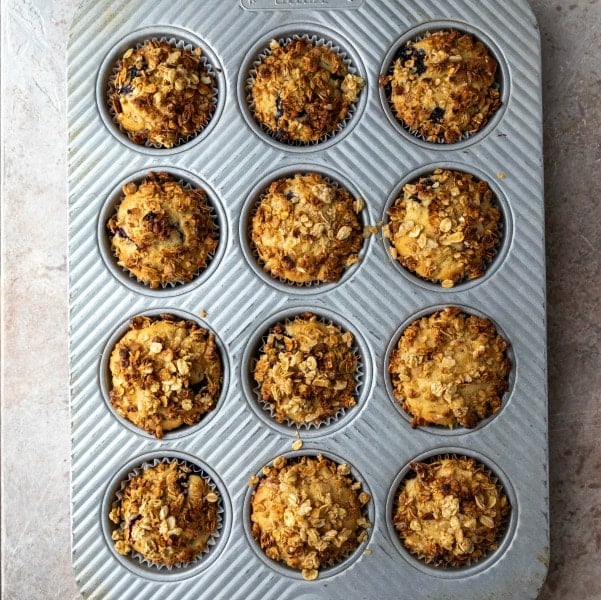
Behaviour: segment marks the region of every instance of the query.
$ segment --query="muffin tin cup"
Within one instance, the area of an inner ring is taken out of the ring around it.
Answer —
[[[403,466],[394,479],[389,489],[386,501],[385,516],[388,533],[393,544],[404,560],[414,568],[426,575],[436,578],[445,579],[456,579],[472,577],[493,566],[496,561],[506,552],[514,537],[518,519],[518,503],[516,494],[507,475],[492,461],[484,455],[471,449],[466,449],[455,446],[450,446],[430,450],[417,456]],[[416,462],[429,462],[439,458],[465,458],[472,458],[485,467],[488,474],[497,481],[508,500],[510,507],[510,512],[502,521],[500,534],[498,540],[498,547],[472,563],[462,567],[448,567],[431,564],[407,549],[402,542],[394,526],[393,519],[396,508],[396,500],[401,484],[411,470],[411,463]]]
[[[299,23],[275,29],[262,37],[249,51],[240,71],[238,82],[238,94],[242,114],[250,128],[262,139],[272,145],[288,152],[309,152],[326,148],[339,141],[350,132],[361,115],[367,102],[368,78],[359,55],[350,43],[338,33],[320,24],[313,24]],[[361,76],[365,83],[357,101],[350,106],[346,117],[333,132],[324,135],[318,140],[306,143],[295,141],[286,142],[278,139],[276,134],[256,120],[253,113],[253,102],[251,92],[254,71],[271,52],[269,42],[275,39],[283,46],[295,39],[307,40],[316,46],[325,46],[342,57],[350,73]]]
[[[500,416],[512,398],[518,367],[517,360],[509,337],[495,319],[479,310],[462,304],[441,304],[425,308],[413,314],[398,327],[386,348],[381,375],[384,380],[388,397],[396,410],[409,427],[411,427],[412,415],[406,412],[395,398],[391,375],[388,371],[392,352],[395,350],[400,339],[407,327],[417,320],[448,307],[456,307],[466,314],[488,319],[492,322],[498,333],[508,344],[506,354],[510,362],[510,368],[508,376],[508,389],[502,396],[500,408],[493,414],[484,419],[480,420],[474,428],[467,428],[460,426],[452,428],[435,425],[422,425],[415,428],[415,429],[439,436],[464,436],[481,430]]]
[[[176,154],[201,142],[217,124],[225,103],[225,79],[222,67],[217,56],[205,42],[189,31],[171,26],[147,27],[133,32],[118,41],[102,62],[96,84],[96,102],[101,117],[106,127],[113,136],[132,150],[146,154],[161,156]],[[138,48],[148,41],[167,42],[181,49],[191,50],[195,48],[202,48],[201,63],[212,77],[216,84],[214,88],[213,107],[208,122],[193,135],[181,139],[171,149],[149,143],[138,144],[131,140],[130,136],[118,123],[115,113],[108,100],[110,81],[117,71],[117,64],[123,53],[129,48]]]
[[[367,538],[359,543],[358,547],[336,564],[328,567],[320,568],[318,576],[315,580],[306,583],[313,586],[319,586],[321,581],[342,574],[361,558],[371,539],[376,517],[376,509],[374,503],[374,498],[364,478],[350,462],[331,452],[313,447],[308,447],[298,451],[291,451],[280,454],[261,466],[254,474],[259,480],[263,477],[262,470],[264,466],[272,465],[275,459],[280,456],[287,460],[293,460],[305,456],[315,457],[320,455],[338,464],[347,464],[350,468],[350,474],[355,482],[361,482],[361,490],[369,494],[371,499],[364,507],[364,514],[369,521],[371,525],[367,530]],[[304,581],[300,570],[287,566],[284,562],[280,562],[270,559],[261,548],[258,542],[253,538],[251,518],[251,500],[257,484],[251,485],[249,484],[245,493],[242,507],[244,531],[247,542],[259,559],[273,571],[286,578],[295,580]]]
[[[462,150],[488,136],[497,126],[502,119],[511,95],[509,68],[502,52],[492,38],[480,29],[465,21],[453,20],[431,20],[419,24],[403,33],[392,45],[385,56],[380,69],[380,77],[391,74],[398,51],[406,43],[411,40],[416,41],[423,39],[426,33],[432,33],[442,30],[456,30],[462,33],[471,34],[485,45],[498,64],[496,80],[500,93],[501,105],[485,124],[477,131],[464,133],[460,139],[452,144],[442,141],[430,142],[417,131],[412,129],[397,118],[395,111],[389,96],[389,85],[379,88],[379,96],[381,105],[389,122],[396,131],[407,140],[425,149],[456,150]]]
[[[297,163],[297,164],[280,168],[260,179],[252,188],[242,208],[238,234],[242,251],[248,264],[257,276],[264,282],[281,292],[306,296],[324,293],[330,291],[337,286],[342,285],[355,275],[367,258],[372,236],[364,237],[362,246],[358,253],[359,258],[358,262],[345,268],[338,282],[317,282],[297,283],[273,276],[263,268],[263,264],[251,239],[251,228],[252,220],[262,196],[266,193],[271,183],[279,179],[290,178],[298,174],[317,173],[334,186],[346,189],[354,199],[363,199],[365,206],[357,215],[358,220],[364,231],[373,221],[369,205],[369,201],[347,177],[331,168],[320,165],[307,163]]]
[[[302,307],[290,308],[272,315],[256,329],[250,338],[241,360],[241,380],[247,402],[254,415],[267,426],[286,436],[298,436],[306,440],[332,434],[347,425],[361,413],[369,397],[372,383],[372,363],[370,353],[365,339],[348,320],[332,311],[319,307]],[[280,423],[276,420],[274,409],[260,398],[260,388],[253,376],[254,366],[260,354],[262,346],[272,328],[278,324],[288,323],[305,311],[314,314],[320,322],[337,326],[343,332],[348,331],[354,336],[353,351],[357,358],[357,370],[355,394],[356,405],[349,408],[341,408],[332,416],[319,423],[297,423],[287,419]]]
[[[136,575],[146,579],[168,582],[193,577],[206,569],[218,558],[229,535],[231,516],[231,504],[226,488],[214,470],[197,458],[182,452],[169,451],[164,453],[155,452],[144,455],[131,460],[116,473],[108,484],[103,497],[100,516],[102,532],[106,543],[114,557],[126,568]],[[181,465],[186,465],[192,468],[192,473],[201,476],[220,497],[217,508],[217,530],[211,535],[204,550],[196,559],[188,563],[179,563],[173,566],[156,564],[135,551],[128,555],[122,555],[117,552],[111,536],[112,532],[118,528],[108,517],[113,505],[121,499],[124,490],[131,478],[141,473],[146,469],[162,463],[171,463],[174,459]]]
[[[190,313],[175,308],[166,308],[162,309],[149,309],[132,315],[115,329],[107,340],[101,355],[98,370],[98,381],[104,403],[111,414],[120,424],[131,432],[152,440],[158,439],[154,436],[119,414],[112,405],[110,398],[111,383],[110,364],[110,356],[115,346],[119,341],[130,329],[131,320],[137,316],[145,316],[155,319],[165,314],[171,315],[180,320],[192,321],[213,334],[221,362],[222,368],[222,378],[221,389],[214,408],[202,416],[199,422],[193,425],[183,425],[171,431],[165,431],[161,440],[171,442],[192,435],[202,435],[202,432],[223,407],[228,393],[230,374],[228,353],[224,344],[216,332],[201,319]]]
[[[98,250],[107,268],[120,283],[132,291],[155,297],[170,297],[186,293],[207,281],[218,267],[226,248],[228,227],[225,211],[217,194],[206,181],[195,175],[177,167],[165,166],[159,166],[134,172],[117,184],[109,193],[100,211],[97,223],[97,236]],[[217,249],[208,255],[206,266],[200,269],[190,281],[165,284],[157,288],[153,288],[127,269],[118,264],[118,260],[112,247],[111,241],[107,228],[108,221],[116,212],[124,196],[122,190],[124,185],[131,182],[140,185],[151,171],[156,173],[165,172],[171,175],[184,188],[200,188],[205,192],[207,203],[210,209],[210,214],[215,227],[218,239]]]
[[[486,262],[484,275],[474,279],[464,279],[458,282],[451,288],[443,288],[440,282],[430,281],[404,267],[391,253],[393,246],[392,240],[388,239],[385,235],[381,236],[386,252],[395,268],[410,284],[419,286],[430,291],[443,293],[462,292],[473,288],[484,283],[493,276],[502,266],[509,252],[514,232],[513,217],[509,202],[496,181],[497,176],[483,171],[471,165],[453,161],[442,161],[423,166],[405,175],[393,189],[387,199],[380,221],[385,227],[389,222],[388,213],[402,193],[403,187],[431,174],[437,169],[442,169],[467,173],[488,184],[494,196],[494,204],[500,209],[500,239],[493,258]]]

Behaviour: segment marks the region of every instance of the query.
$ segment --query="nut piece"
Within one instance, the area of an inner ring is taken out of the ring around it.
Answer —
[[[217,509],[218,495],[202,477],[193,473],[190,467],[174,460],[170,463],[162,463],[143,469],[141,473],[130,478],[121,493],[121,497],[114,504],[109,516],[110,520],[119,526],[111,533],[117,552],[124,555],[136,552],[156,564],[171,565],[193,561],[204,550],[209,539],[217,531]]]
[[[335,415],[342,409],[356,405],[355,395],[357,371],[357,357],[353,350],[353,335],[349,332],[343,332],[336,326],[321,322],[312,313],[303,313],[290,322],[276,325],[269,333],[261,350],[261,355],[253,370],[254,379],[260,386],[261,399],[272,409],[278,422],[286,420],[296,423],[319,423]]]
[[[510,512],[510,505],[501,488],[481,464],[470,458],[440,458],[431,462],[414,462],[411,466],[412,478],[405,478],[399,488],[393,522],[401,541],[409,551],[427,562],[446,567],[460,567],[470,564],[498,547],[504,520]]]
[[[112,380],[110,395],[111,404],[121,416],[158,438],[162,438],[164,431],[172,430],[184,424],[192,425],[200,421],[203,415],[214,409],[221,389],[222,365],[213,334],[192,321],[177,320],[172,315],[162,315],[158,319],[142,316],[133,317],[130,329],[117,343],[111,353],[109,364]]]
[[[507,356],[507,343],[497,332],[493,323],[488,319],[466,314],[456,307],[448,307],[416,320],[405,329],[395,349],[391,354],[389,368],[395,397],[404,410],[413,416],[412,426],[429,425],[475,427],[479,421],[499,411],[503,394],[507,391],[510,362]]]
[[[351,475],[342,475],[333,461],[319,455],[315,457],[305,456],[280,463],[278,467],[267,467],[251,498],[251,511],[252,535],[269,558],[286,563],[290,567],[301,570],[303,577],[308,580],[316,579],[320,568],[334,565],[348,556],[367,536],[367,530],[371,525],[365,517],[359,489]]]
[[[275,138],[281,141],[306,143],[319,141],[322,137],[335,131],[345,119],[364,85],[364,80],[360,77],[349,73],[346,65],[340,55],[325,46],[315,46],[306,39],[294,39],[282,47],[275,39],[270,44],[270,52],[256,69],[251,85],[254,116],[259,123],[266,127]]]

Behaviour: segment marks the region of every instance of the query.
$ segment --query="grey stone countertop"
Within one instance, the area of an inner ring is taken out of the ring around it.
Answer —
[[[70,544],[69,481],[70,429],[68,375],[67,193],[66,188],[66,37],[78,0],[2,0],[2,598],[32,600],[79,598],[71,567]],[[548,298],[549,431],[551,538],[551,563],[540,599],[583,600],[601,599],[601,444],[601,356],[601,199],[594,176],[601,168],[601,0],[531,0],[541,28],[543,57],[546,231]]]

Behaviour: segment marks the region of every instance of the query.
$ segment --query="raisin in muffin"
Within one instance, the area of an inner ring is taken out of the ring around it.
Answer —
[[[222,364],[213,334],[192,321],[178,320],[170,314],[155,319],[145,316],[133,317],[129,331],[117,342],[110,355],[109,364],[111,378],[110,399],[112,405],[119,415],[158,438],[162,438],[164,432],[173,430],[183,425],[193,425],[199,422],[204,415],[215,408],[221,390],[222,374]]]
[[[343,409],[352,407],[356,404],[355,391],[357,384],[357,357],[353,348],[354,337],[350,332],[344,332],[335,325],[323,323],[310,313],[303,313],[290,322],[278,324],[270,331],[261,349],[260,359],[255,364],[253,373],[255,381],[259,384],[260,398],[270,410],[278,422],[286,421],[298,424],[318,424],[334,416]]]
[[[169,463],[163,462],[143,468],[139,473],[131,476],[117,497],[109,516],[110,520],[118,526],[112,533],[116,551],[123,555],[138,554],[156,565],[171,566],[194,561],[205,549],[210,538],[216,533],[218,526],[218,509],[219,495],[204,478],[193,472],[189,466],[174,460]]]
[[[380,86],[389,86],[390,96],[397,118],[411,130],[416,132],[429,142],[456,142],[466,135],[479,131],[500,107],[499,91],[495,83],[498,64],[485,45],[471,35],[453,30],[446,30],[426,34],[422,39],[409,41],[401,47],[394,62],[392,74],[381,77]]]
[[[295,283],[329,283],[338,281],[346,268],[359,261],[358,254],[363,244],[363,231],[358,216],[364,205],[363,199],[354,199],[346,189],[332,184],[317,173],[307,173],[279,179],[271,183],[267,191],[260,200],[251,220],[251,240],[265,270],[274,277]]]
[[[412,415],[412,426],[433,425],[449,427],[461,426],[471,428],[500,409],[503,393],[508,390],[508,379],[510,363],[507,353],[508,344],[498,333],[494,325],[489,319],[463,313],[458,307],[447,307],[442,310],[418,319],[405,329],[390,357],[389,368],[395,398],[405,411]]]
[[[202,51],[199,47],[192,50],[180,48],[168,42],[149,40],[139,47],[127,49],[118,62],[116,72],[109,82],[108,98],[118,123],[135,144],[167,148],[172,148],[197,133],[207,125],[214,110],[215,100],[215,82],[202,60]]]
[[[251,79],[252,110],[257,121],[267,129],[279,141],[309,143],[318,141],[323,137],[334,132],[346,119],[364,84],[364,79],[349,72],[347,66],[341,56],[326,46],[316,45],[306,39],[295,38],[283,45],[273,39],[270,44],[270,51],[262,60]]]
[[[483,276],[487,263],[494,257],[500,238],[500,210],[495,206],[493,193],[486,182],[476,180],[472,175],[462,172],[438,169],[431,174],[403,187],[402,193],[388,212],[389,221],[384,228],[384,234],[392,243],[391,254],[408,270],[425,279],[441,283],[442,287],[449,288],[461,281],[474,279]]]
[[[123,186],[123,198],[113,216],[109,219],[107,226],[112,248],[119,265],[130,272],[152,288],[191,281],[206,265],[218,246],[218,234],[205,193],[201,188],[188,189],[167,174],[150,172],[142,183],[129,182]]]
[[[311,580],[317,578],[319,568],[332,566],[343,560],[367,538],[370,524],[364,513],[370,497],[352,477],[348,465],[336,463],[319,455],[287,460],[283,457],[277,458],[272,465],[263,469],[263,477],[250,480],[252,485],[256,484],[250,503],[252,535],[269,558],[300,570],[304,579]]]
[[[508,501],[500,486],[483,465],[469,457],[441,457],[432,461],[412,463],[410,473],[402,482],[397,493],[393,524],[403,545],[413,554],[428,563],[443,567],[463,567],[478,560],[497,548],[504,528],[504,524],[511,509]]]

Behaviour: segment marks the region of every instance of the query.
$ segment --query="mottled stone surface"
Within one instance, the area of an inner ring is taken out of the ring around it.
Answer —
[[[4,0],[2,4],[2,170],[2,304],[2,597],[7,599],[62,600],[79,597],[70,565],[69,468],[68,332],[66,248],[67,238],[65,53],[67,33],[77,0]],[[601,422],[600,306],[601,302],[601,202],[595,176],[601,165],[601,0],[532,0],[542,33],[544,82],[549,361],[551,560],[549,575],[540,600],[595,600],[601,598],[601,447],[597,443]]]

